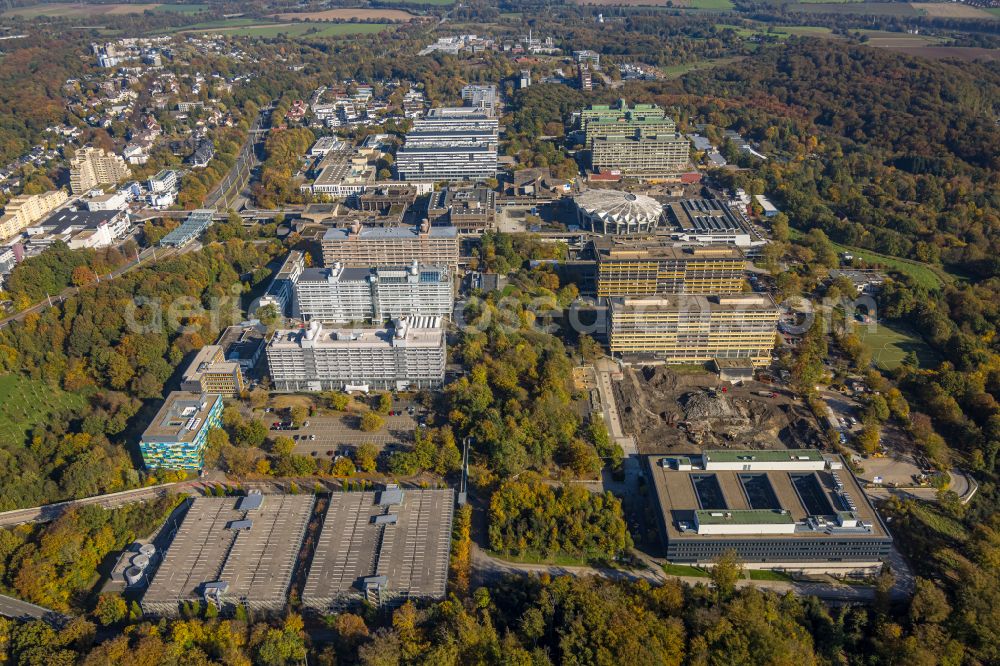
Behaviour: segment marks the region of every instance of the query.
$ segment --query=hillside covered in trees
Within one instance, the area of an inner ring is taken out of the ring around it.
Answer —
[[[90,286],[59,304],[4,327],[0,333],[0,369],[4,373],[43,381],[58,389],[87,396],[85,407],[52,416],[34,428],[25,442],[6,438],[0,443],[0,474],[6,480],[0,499],[0,510],[35,505],[55,500],[121,490],[139,481],[124,444],[155,411],[168,380],[189,353],[214,340],[222,327],[241,320],[240,296],[246,288],[239,277],[264,266],[271,256],[267,245],[230,241],[160,262]],[[136,419],[145,402],[151,413]]]

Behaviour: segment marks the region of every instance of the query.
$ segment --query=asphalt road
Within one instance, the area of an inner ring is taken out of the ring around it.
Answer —
[[[45,619],[53,621],[64,618],[60,614],[45,608],[11,597],[4,595],[0,595],[0,615],[14,619]]]
[[[36,507],[21,509],[0,513],[0,527],[7,527],[26,523],[47,522],[54,520],[68,508],[75,506],[96,505],[106,508],[114,508],[135,502],[148,500],[163,496],[169,493],[189,489],[198,485],[195,481],[184,482],[146,487],[109,494],[73,500]]]
[[[710,584],[710,579],[702,577],[668,575],[660,568],[659,563],[651,558],[644,558],[648,567],[629,570],[579,566],[517,563],[492,557],[473,543],[471,554],[474,578],[479,585],[508,575],[539,575],[544,573],[553,576],[599,576],[615,580],[645,580],[653,584],[661,584],[668,579],[674,578],[690,585]],[[828,601],[843,602],[871,602],[875,596],[875,588],[870,586],[849,585],[845,583],[792,581],[767,581],[743,579],[736,582],[739,588],[754,586],[781,594],[791,591],[801,596],[814,596]],[[893,600],[906,600],[912,595],[913,578],[904,562],[902,569],[897,569],[898,562],[890,562],[896,577],[896,584],[891,593]]]

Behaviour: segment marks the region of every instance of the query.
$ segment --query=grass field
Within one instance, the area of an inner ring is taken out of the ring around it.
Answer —
[[[923,15],[921,11],[905,3],[881,2],[850,2],[832,3],[827,1],[810,3],[804,2],[785,5],[786,10],[790,12],[827,14],[859,14],[869,16],[915,17]]]
[[[51,3],[17,8],[3,12],[4,16],[18,16],[26,18],[47,17],[63,17],[70,18],[143,13],[147,10],[193,14],[207,9],[209,5],[203,4],[180,5],[157,3],[129,4],[123,3],[101,4],[75,3]]]
[[[893,370],[898,367],[908,352],[912,351],[916,353],[921,367],[933,367],[941,360],[918,334],[900,326],[891,326],[881,323],[875,324],[875,331],[869,332],[869,326],[858,322],[855,327],[855,331],[862,342],[872,352],[872,358],[876,365],[885,370]]]
[[[910,3],[914,8],[930,17],[939,18],[980,19],[995,20],[997,17],[984,9],[964,4],[952,2],[920,2],[918,3]]]
[[[781,40],[793,35],[804,36],[834,37],[830,28],[819,26],[770,26],[760,23],[753,24],[761,27],[748,27],[725,24],[717,24],[716,27],[722,29],[728,28],[734,30],[740,37],[747,38],[756,36],[765,37],[773,37]]]
[[[277,18],[282,21],[306,20],[317,21],[341,21],[353,19],[368,20],[383,19],[406,22],[419,17],[405,10],[390,9],[341,8],[321,11],[307,12],[293,12],[277,14]]]
[[[668,563],[663,565],[663,569],[666,574],[676,576],[706,577],[710,576],[706,570],[693,566]]]
[[[37,425],[46,421],[56,414],[70,408],[78,408],[86,405],[87,397],[82,392],[70,393],[54,387],[43,381],[30,379],[20,375],[0,375],[0,436],[6,441],[22,443],[29,431]]]
[[[668,0],[573,0],[574,4],[592,6],[621,6],[644,7],[659,7],[676,9],[730,10],[734,6],[731,0],[673,0],[668,7]]]
[[[313,37],[332,37],[363,34],[372,34],[393,29],[393,24],[359,23],[325,23],[321,22],[309,23],[302,22],[294,23],[260,23],[250,19],[236,19],[235,21],[249,21],[245,23],[235,23],[228,21],[215,22],[215,24],[204,24],[184,27],[176,32],[185,33],[220,33],[233,36],[271,38],[284,34],[290,37],[306,36]]]

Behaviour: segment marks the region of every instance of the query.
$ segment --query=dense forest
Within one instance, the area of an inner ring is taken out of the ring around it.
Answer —
[[[26,441],[5,438],[0,447],[0,472],[6,480],[0,502],[1,509],[35,505],[54,500],[120,490],[138,481],[124,444],[145,401],[152,409],[162,397],[168,379],[189,353],[214,340],[221,327],[240,321],[241,274],[250,273],[266,264],[276,249],[235,240],[159,262],[87,287],[65,301],[7,326],[0,332],[0,355],[3,372],[45,382],[56,390],[86,395],[85,406],[34,423]]]

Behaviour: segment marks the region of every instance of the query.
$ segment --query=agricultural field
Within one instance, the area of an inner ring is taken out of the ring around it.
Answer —
[[[455,4],[456,0],[384,0],[382,1],[388,4],[393,4],[405,2],[408,4],[430,5],[437,6],[449,6]]]
[[[801,2],[786,5],[786,10],[790,12],[825,14],[860,14],[870,16],[892,16],[904,18],[922,16],[922,12],[906,3],[880,2],[843,2],[839,3],[829,2]]]
[[[964,60],[981,60],[996,61],[1000,60],[1000,49],[991,49],[980,47],[970,47],[931,45],[924,46],[896,47],[895,50],[909,55],[932,59],[939,59],[952,58]]]
[[[912,7],[922,12],[927,16],[936,18],[983,19],[996,20],[998,17],[984,9],[964,4],[952,2],[922,2],[918,3],[910,3]]]
[[[26,18],[49,17],[71,18],[110,15],[135,14],[150,11],[172,12],[193,14],[208,9],[208,4],[188,4],[184,5],[157,3],[131,4],[123,3],[100,4],[78,3],[54,3],[52,4],[42,4],[16,8],[3,12],[3,16],[14,16]]]
[[[23,442],[30,430],[65,410],[83,407],[87,401],[86,395],[80,392],[70,393],[54,387],[41,380],[34,380],[18,375],[8,375],[0,377],[0,438],[7,442],[14,443]]]
[[[883,323],[872,324],[873,331],[869,331],[869,325],[858,323],[855,327],[855,332],[863,343],[871,352],[874,363],[881,368],[890,371],[898,367],[906,355],[911,351],[915,352],[921,367],[933,367],[941,360],[918,334],[900,326],[891,327]]]
[[[406,10],[387,9],[340,8],[311,12],[285,13],[277,14],[276,18],[282,21],[345,21],[353,19],[368,20],[378,20],[382,19],[405,22],[419,18]]]
[[[714,10],[728,10],[733,8],[732,0],[573,0],[574,4],[594,6],[636,6],[680,8]]]
[[[195,26],[188,26],[179,31],[183,33],[218,33],[241,37],[250,37],[273,38],[283,34],[290,37],[306,36],[313,37],[336,37],[349,35],[372,34],[393,29],[393,24],[377,23],[309,23],[305,22],[289,23],[262,23],[251,21],[247,23],[234,25],[229,22],[217,22],[217,25]]]

